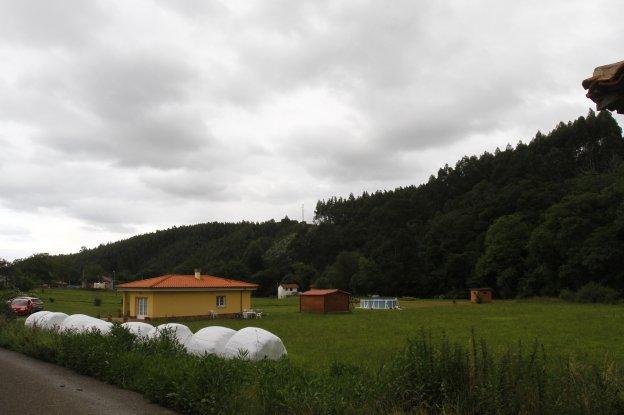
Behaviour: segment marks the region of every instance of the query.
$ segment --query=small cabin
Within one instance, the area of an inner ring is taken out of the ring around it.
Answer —
[[[299,296],[300,306],[300,312],[321,313],[348,312],[350,311],[350,294],[344,291],[336,289],[313,289],[303,293]]]
[[[299,288],[298,284],[292,283],[282,283],[278,285],[278,299],[282,299],[291,296],[299,294],[298,289]]]
[[[484,287],[486,288],[474,288],[470,289],[470,299],[472,303],[488,303],[492,302],[492,288]]]

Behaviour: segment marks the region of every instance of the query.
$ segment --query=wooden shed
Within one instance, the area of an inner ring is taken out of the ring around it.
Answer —
[[[482,288],[470,288],[470,299],[472,303],[487,303],[492,302],[492,289],[487,287]]]
[[[350,294],[344,291],[336,289],[313,289],[302,293],[299,297],[300,307],[300,312],[322,313],[345,312],[349,312]]]

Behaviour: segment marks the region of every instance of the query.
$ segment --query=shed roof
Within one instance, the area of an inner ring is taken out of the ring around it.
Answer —
[[[301,295],[306,296],[322,296],[339,292],[345,294],[350,295],[350,293],[337,289],[312,289],[301,294]]]
[[[232,289],[236,288],[245,289],[257,289],[258,285],[241,281],[208,275],[202,275],[197,278],[193,275],[165,275],[163,276],[140,280],[135,281],[118,285],[117,288],[122,289],[162,289],[175,288],[198,289],[212,289],[221,288]]]

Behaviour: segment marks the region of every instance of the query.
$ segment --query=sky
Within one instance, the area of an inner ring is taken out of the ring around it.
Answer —
[[[66,253],[162,228],[213,221],[260,221],[292,217],[312,221],[317,200],[423,183],[445,163],[452,165],[464,155],[476,155],[531,139],[537,131],[548,132],[558,123],[585,115],[592,106],[580,84],[596,67],[624,59],[624,5],[619,1],[389,1],[249,1],[157,0],[63,1],[0,0],[0,257],[12,260],[41,252]]]

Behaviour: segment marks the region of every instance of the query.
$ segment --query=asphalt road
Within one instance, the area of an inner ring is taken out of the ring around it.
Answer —
[[[118,388],[91,378],[77,374],[65,368],[28,357],[24,355],[0,348],[0,414],[5,415],[55,414],[70,415],[113,415],[148,414],[153,415],[176,414],[174,412],[148,402],[139,394]]]

